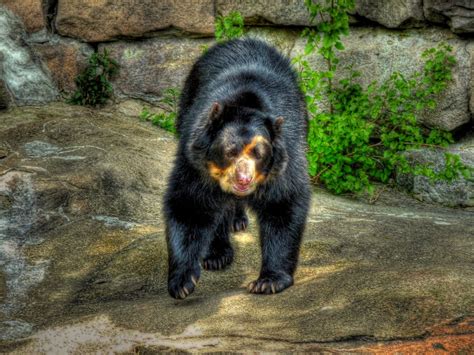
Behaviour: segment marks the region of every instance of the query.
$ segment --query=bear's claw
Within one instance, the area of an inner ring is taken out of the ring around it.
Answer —
[[[176,299],[184,299],[193,292],[197,283],[200,277],[189,272],[188,273],[184,273],[180,275],[174,275],[170,280],[168,284],[168,291],[171,296]]]
[[[272,294],[279,293],[293,284],[293,279],[287,276],[285,277],[268,277],[260,278],[257,280],[250,282],[247,288],[250,293],[259,294]]]
[[[213,271],[220,270],[224,269],[232,263],[233,259],[233,257],[229,256],[222,256],[218,257],[209,257],[204,260],[203,260],[202,264],[204,269],[209,271]]]
[[[232,232],[238,232],[243,231],[246,229],[247,229],[249,222],[248,217],[244,214],[240,215],[242,216],[235,217],[232,223]]]

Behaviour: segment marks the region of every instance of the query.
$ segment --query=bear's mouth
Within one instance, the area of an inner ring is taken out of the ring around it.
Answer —
[[[251,190],[251,188],[252,184],[244,184],[234,183],[233,185],[233,189],[236,194],[240,195],[244,195],[248,194]]]

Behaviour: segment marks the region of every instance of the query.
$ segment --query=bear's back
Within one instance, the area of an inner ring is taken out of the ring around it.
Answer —
[[[206,109],[227,94],[231,95],[235,88],[244,86],[257,92],[270,103],[276,114],[286,116],[289,125],[294,125],[293,129],[297,131],[305,130],[306,123],[305,104],[297,82],[297,76],[291,65],[290,60],[268,44],[258,39],[250,38],[232,40],[213,46],[196,61],[187,79],[180,99],[180,112],[178,116],[177,125],[178,132],[182,134],[189,130],[201,111]]]
[[[196,64],[196,66],[203,76],[209,81],[211,81],[224,72],[232,71],[236,67],[260,67],[274,72],[281,76],[285,76],[297,80],[291,67],[289,59],[282,55],[277,50],[266,43],[260,40],[252,38],[246,38],[244,39],[236,39],[214,46],[203,56],[199,60]]]

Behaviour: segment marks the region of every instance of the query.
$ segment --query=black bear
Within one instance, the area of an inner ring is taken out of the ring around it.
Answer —
[[[181,96],[176,126],[180,136],[178,151],[165,196],[164,209],[169,260],[168,291],[172,297],[183,299],[193,292],[200,275],[200,264],[207,270],[220,270],[232,264],[234,253],[229,239],[231,231],[246,229],[248,221],[244,208],[249,207],[256,213],[259,225],[262,262],[259,278],[248,285],[249,292],[265,294],[277,293],[292,285],[310,200],[310,192],[305,153],[308,119],[305,101],[297,83],[297,77],[288,59],[263,41],[248,38],[234,40],[212,46],[194,65],[187,79]]]

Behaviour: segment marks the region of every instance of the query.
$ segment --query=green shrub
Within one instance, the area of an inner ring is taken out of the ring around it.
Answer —
[[[315,182],[323,183],[328,189],[335,193],[368,191],[374,193],[373,181],[388,182],[397,173],[424,174],[433,180],[458,178],[459,174],[469,176],[469,169],[462,164],[458,156],[447,154],[444,171],[435,172],[430,165],[410,164],[403,151],[423,147],[442,148],[453,142],[451,134],[437,129],[428,130],[417,124],[417,117],[421,112],[436,108],[436,98],[447,86],[452,77],[452,69],[456,62],[451,54],[452,48],[444,43],[421,54],[425,61],[423,71],[407,77],[396,71],[383,83],[372,82],[366,89],[353,81],[361,74],[352,70],[349,76],[334,84],[333,80],[339,63],[336,52],[344,49],[341,39],[341,35],[347,35],[349,30],[348,13],[354,6],[353,0],[327,0],[323,3],[314,4],[311,0],[305,0],[313,21],[318,16],[320,20],[315,28],[306,28],[303,33],[307,40],[304,54],[293,59],[299,70],[301,87],[305,95],[310,117],[308,140],[308,154],[309,172]],[[325,60],[326,71],[314,71],[306,58],[316,50]],[[317,106],[321,102],[326,102],[327,110]]]
[[[236,11],[234,11],[225,16],[217,16],[215,24],[215,37],[218,42],[220,42],[240,37],[244,34],[244,21],[240,13]]]
[[[105,104],[107,100],[111,97],[113,90],[109,81],[118,73],[119,66],[117,62],[110,57],[106,49],[102,53],[94,52],[89,59],[89,63],[87,67],[75,80],[77,88],[73,94],[67,101],[72,104],[95,106]]]
[[[175,122],[177,115],[178,108],[179,90],[174,88],[170,88],[165,90],[163,98],[160,101],[159,105],[163,112],[157,113],[151,113],[147,107],[144,107],[140,115],[140,119],[146,121],[150,121],[154,125],[158,126],[172,133],[176,134]]]

